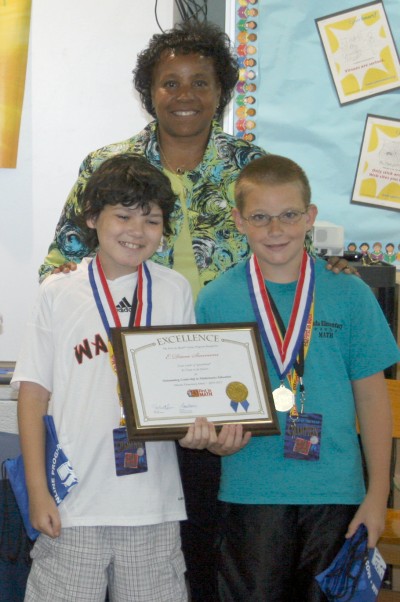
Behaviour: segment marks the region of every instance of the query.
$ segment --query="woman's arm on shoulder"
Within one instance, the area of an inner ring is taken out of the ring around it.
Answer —
[[[344,258],[336,256],[329,256],[326,265],[326,269],[333,272],[333,273],[338,274],[342,272],[349,275],[355,275],[359,276],[357,269],[353,266]]]

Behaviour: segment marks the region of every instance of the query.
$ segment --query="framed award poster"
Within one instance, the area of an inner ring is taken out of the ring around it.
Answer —
[[[400,88],[400,62],[382,2],[372,2],[316,19],[316,24],[339,100],[341,105]]]
[[[198,417],[205,417],[219,426],[228,423],[240,423],[255,435],[278,434],[280,431],[257,325],[253,323],[227,324],[152,327],[131,329],[127,328],[112,328],[111,333],[121,394],[129,439],[161,440],[178,439],[184,436],[190,424]]]
[[[400,210],[400,119],[396,119],[368,114],[366,120],[352,195],[353,202]]]

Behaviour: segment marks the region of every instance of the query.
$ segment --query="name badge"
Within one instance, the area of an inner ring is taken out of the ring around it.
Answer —
[[[124,426],[113,430],[114,451],[116,471],[117,476],[123,476],[145,472],[148,470],[145,443],[141,441],[129,441],[127,434],[127,430]]]
[[[320,452],[322,429],[322,414],[301,413],[303,414],[297,414],[295,418],[288,414],[286,422],[284,441],[284,457],[292,459],[301,460],[315,461],[319,460]]]

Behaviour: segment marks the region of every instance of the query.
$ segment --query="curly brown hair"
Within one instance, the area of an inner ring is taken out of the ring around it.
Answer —
[[[160,60],[163,53],[167,51],[179,54],[199,54],[212,59],[217,79],[221,88],[221,95],[216,117],[220,118],[226,106],[229,102],[238,79],[238,64],[228,35],[217,26],[209,22],[186,21],[178,24],[172,29],[160,34],[153,35],[147,48],[138,54],[136,66],[133,72],[133,83],[140,96],[144,108],[155,118],[156,114],[153,106],[151,92],[154,68]]]
[[[85,234],[86,241],[90,249],[95,249],[98,243],[96,230],[86,227],[87,219],[96,219],[107,205],[115,205],[120,204],[126,207],[140,207],[145,215],[151,212],[150,203],[154,203],[161,209],[163,217],[163,233],[168,236],[171,232],[170,223],[170,216],[174,209],[176,198],[168,178],[144,157],[133,153],[123,153],[111,157],[102,163],[96,171],[91,175],[83,192],[83,208],[79,218],[79,225]]]

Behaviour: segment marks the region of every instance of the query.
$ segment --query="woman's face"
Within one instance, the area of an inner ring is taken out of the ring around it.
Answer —
[[[220,97],[220,86],[216,76],[212,59],[198,54],[165,54],[154,68],[152,87],[152,100],[159,124],[160,133],[176,137],[194,137],[208,134],[212,120],[216,112]]]

